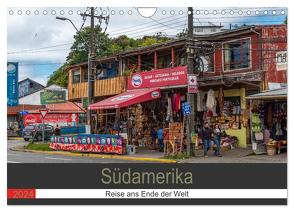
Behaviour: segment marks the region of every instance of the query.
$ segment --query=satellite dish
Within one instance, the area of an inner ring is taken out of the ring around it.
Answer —
[[[208,72],[209,68],[209,64],[207,59],[203,56],[200,56],[196,58],[195,61],[195,70],[197,74],[201,73],[202,72]]]

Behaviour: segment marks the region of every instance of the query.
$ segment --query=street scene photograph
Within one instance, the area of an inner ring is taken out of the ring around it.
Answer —
[[[166,7],[150,8],[130,7],[64,7],[20,8],[12,7],[7,9],[7,163],[223,163],[287,163],[287,75],[288,63],[287,25],[288,9],[281,7],[234,7],[230,8]]]

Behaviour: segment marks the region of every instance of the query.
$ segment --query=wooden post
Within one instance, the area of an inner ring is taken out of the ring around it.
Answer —
[[[138,58],[138,71],[141,71],[141,55],[139,53]]]
[[[175,47],[172,47],[171,52],[171,58],[172,64],[171,64],[173,68],[175,64],[175,63],[174,59],[175,61],[175,57],[174,53],[175,55],[174,48]]]
[[[252,146],[253,144],[253,138],[252,123],[252,99],[248,100],[250,101],[249,111],[250,125],[249,130],[250,128],[250,138]]]
[[[157,69],[157,51],[155,51],[154,54],[154,69]]]

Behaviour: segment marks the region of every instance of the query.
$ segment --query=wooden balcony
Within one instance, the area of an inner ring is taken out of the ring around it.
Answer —
[[[81,82],[83,83],[79,83],[69,84],[68,87],[68,96],[69,100],[75,99],[84,98],[88,96],[88,83],[86,82]]]
[[[107,96],[109,96],[119,94],[125,91],[126,89],[126,77],[122,76],[121,76],[113,78],[100,80],[95,80],[94,87],[94,97]],[[68,88],[68,96],[69,100],[71,100],[85,98],[88,96],[88,90],[87,92],[88,87],[88,83],[87,82],[83,82],[81,83],[69,83]]]
[[[96,80],[94,84],[94,95],[95,97],[104,96],[109,96],[119,94],[125,91],[126,89],[126,77],[122,76],[117,77],[108,79],[100,80]]]

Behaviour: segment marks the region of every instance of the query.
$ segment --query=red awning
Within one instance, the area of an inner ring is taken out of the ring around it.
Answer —
[[[139,103],[153,100],[161,97],[159,88],[154,88],[150,89],[131,90],[123,93],[116,96],[111,97],[97,103],[89,105],[88,109],[92,110],[97,109],[109,109],[126,107],[135,104]]]

